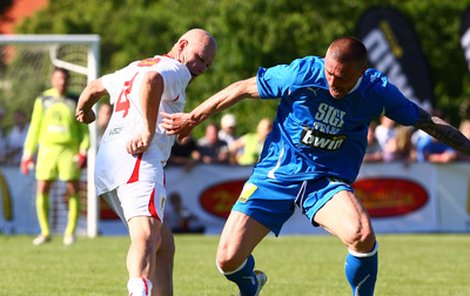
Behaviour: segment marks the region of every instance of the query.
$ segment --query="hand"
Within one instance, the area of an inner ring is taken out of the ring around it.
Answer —
[[[31,156],[26,156],[28,157],[23,157],[23,158],[20,163],[20,169],[21,173],[25,175],[29,175],[30,169],[31,171],[34,167],[34,163]]]
[[[161,127],[163,127],[168,135],[174,135],[179,134],[178,138],[181,142],[190,134],[193,128],[196,124],[191,118],[190,113],[175,113],[171,114],[163,112],[160,113],[163,117]]]
[[[87,163],[87,157],[86,153],[79,153],[76,157],[77,161],[77,165],[79,169],[82,169],[86,167]]]
[[[139,154],[145,152],[148,148],[150,144],[153,137],[152,133],[145,132],[135,136],[133,139],[128,142],[127,147],[127,152],[130,154]]]
[[[77,109],[75,114],[76,120],[82,123],[88,124],[92,122],[96,119],[96,116],[93,110],[91,109],[86,110],[82,109],[79,110]]]

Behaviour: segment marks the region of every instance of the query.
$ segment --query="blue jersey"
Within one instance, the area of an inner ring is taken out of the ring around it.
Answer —
[[[318,57],[310,56],[295,60],[290,65],[280,65],[270,68],[260,68],[257,74],[257,87],[261,99],[274,98],[281,98],[272,131],[266,140],[260,160],[254,168],[253,175],[260,177],[267,177],[279,180],[294,181],[308,180],[320,176],[336,177],[352,184],[357,176],[367,147],[367,132],[369,123],[381,113],[403,125],[413,125],[417,123],[419,115],[419,107],[408,99],[393,85],[388,81],[384,74],[374,69],[368,69],[349,94],[338,100],[330,95],[324,72],[324,60]]]

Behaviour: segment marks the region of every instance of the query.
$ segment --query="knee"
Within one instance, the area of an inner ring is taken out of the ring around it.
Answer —
[[[374,247],[375,242],[376,238],[372,228],[370,225],[365,225],[358,223],[360,224],[352,225],[352,226],[347,236],[343,240],[350,250],[362,253],[366,253],[371,251]]]
[[[233,271],[240,267],[240,266],[246,258],[239,258],[236,253],[232,252],[230,252],[228,248],[219,248],[219,249],[216,256],[216,263],[218,268],[221,273],[225,273]]]

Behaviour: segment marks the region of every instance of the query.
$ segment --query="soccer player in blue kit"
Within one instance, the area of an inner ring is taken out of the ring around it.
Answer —
[[[466,154],[470,154],[470,141],[455,128],[437,117],[432,116],[408,99],[379,71],[367,67],[367,51],[363,43],[352,37],[343,37],[333,41],[328,48],[325,58],[310,56],[294,60],[291,64],[258,69],[257,76],[233,83],[208,99],[189,113],[163,114],[165,118],[162,125],[170,133],[185,137],[195,126],[214,114],[248,97],[265,99],[280,98],[277,114],[272,131],[266,140],[262,153],[231,212],[222,231],[216,257],[217,268],[239,288],[241,295],[258,295],[267,278],[263,272],[254,269],[255,263],[252,251],[271,230],[278,237],[283,224],[292,216],[295,207],[299,208],[314,226],[320,226],[340,239],[348,248],[345,266],[346,277],[355,296],[373,295],[378,269],[378,245],[370,219],[365,208],[355,195],[351,186],[357,175],[366,151],[368,124],[381,113],[403,125],[413,125]]]

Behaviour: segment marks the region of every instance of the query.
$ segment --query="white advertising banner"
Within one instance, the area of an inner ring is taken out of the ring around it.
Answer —
[[[392,164],[365,164],[353,186],[356,194],[362,201],[368,210],[377,233],[438,232],[470,232],[470,163],[461,163],[444,165],[418,164],[404,165],[400,163]],[[166,169],[167,197],[176,192],[181,196],[183,205],[199,219],[199,223],[205,228],[205,233],[217,235],[221,232],[224,222],[244,183],[251,173],[251,167],[216,165],[199,165],[188,171],[181,167],[170,167]],[[31,176],[22,176],[17,168],[8,168],[0,167],[0,233],[24,233],[35,234],[38,230],[35,209],[35,179]],[[295,213],[282,229],[281,235],[326,233],[321,229],[313,227],[297,209]],[[104,235],[115,234],[127,234],[127,230],[102,202],[101,219],[99,226],[99,233]],[[60,211],[66,211],[65,203],[59,202]],[[84,216],[78,226],[83,227]]]

